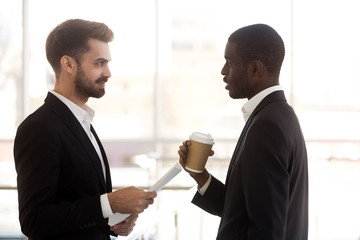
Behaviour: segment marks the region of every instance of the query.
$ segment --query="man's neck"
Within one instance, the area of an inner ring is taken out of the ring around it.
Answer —
[[[87,103],[88,98],[84,99],[77,97],[75,91],[73,90],[64,89],[59,87],[54,86],[54,91],[60,94],[80,107],[84,109],[85,107],[86,101]]]

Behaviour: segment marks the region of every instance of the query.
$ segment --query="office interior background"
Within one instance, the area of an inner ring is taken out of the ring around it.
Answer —
[[[48,90],[52,89],[54,77],[45,57],[45,41],[48,34],[58,23],[71,18],[82,18],[106,23],[115,33],[115,40],[110,45],[112,56],[111,66],[112,75],[106,86],[106,95],[100,99],[91,99],[88,103],[96,112],[94,126],[105,147],[110,162],[114,187],[135,186],[145,188],[150,186],[178,161],[177,147],[194,131],[210,133],[215,137],[214,154],[207,163],[207,169],[221,180],[225,179],[227,167],[237,140],[244,125],[241,108],[245,100],[233,100],[228,95],[220,73],[224,60],[223,55],[227,37],[238,28],[255,23],[266,23],[275,28],[284,39],[286,52],[280,79],[289,103],[297,112],[307,144],[309,163],[309,240],[360,240],[360,234],[360,18],[357,0],[124,0],[61,0],[0,0],[0,238],[22,238],[18,220],[16,178],[12,150],[16,128],[23,119],[42,104]],[[189,202],[197,188],[191,178],[183,171],[177,176],[160,192],[155,204],[140,216],[134,232],[128,237],[120,237],[117,239],[154,239],[199,240],[215,239],[219,218],[202,211]]]

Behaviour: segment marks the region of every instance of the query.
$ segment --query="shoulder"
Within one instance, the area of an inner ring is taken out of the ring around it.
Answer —
[[[61,122],[62,122],[57,105],[52,105],[45,102],[45,103],[24,119],[17,129],[16,137],[20,136],[41,138],[43,136],[48,136],[55,132],[61,131],[62,126]]]
[[[71,112],[65,104],[60,101],[57,97],[50,93],[49,92],[44,101],[44,104],[37,109],[32,113],[19,125],[19,129],[31,127],[41,127],[44,129],[48,127],[52,128],[60,121],[64,118],[73,114]]]
[[[267,123],[271,124],[273,122],[280,124],[292,122],[297,121],[296,113],[293,109],[288,103],[286,99],[285,95],[283,91],[275,91],[264,98],[259,104],[254,111],[253,121],[256,122]]]
[[[292,128],[298,125],[297,117],[293,109],[287,102],[283,91],[277,91],[270,94],[263,99],[256,108],[253,113],[249,120],[248,140],[251,139],[258,141],[262,139],[269,138],[268,141],[277,141],[282,138],[282,139],[286,139],[289,131],[292,131]]]
[[[43,129],[51,125],[51,122],[53,122],[55,118],[55,115],[53,111],[49,107],[44,104],[36,110],[23,120],[23,121],[19,126],[19,130],[26,128],[38,127]]]

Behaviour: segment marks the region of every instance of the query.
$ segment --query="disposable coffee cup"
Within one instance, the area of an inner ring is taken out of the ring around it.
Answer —
[[[214,143],[214,139],[213,138],[210,134],[206,134],[198,132],[193,132],[189,137],[191,144],[188,148],[188,151],[186,160],[186,164],[185,168],[189,171],[197,173],[201,173],[204,169],[212,147]]]

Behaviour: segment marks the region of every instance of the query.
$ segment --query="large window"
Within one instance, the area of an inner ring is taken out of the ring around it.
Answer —
[[[1,8],[0,9],[0,106],[2,113],[0,128],[0,135],[1,139],[9,139],[13,138],[14,132],[18,118],[21,114],[22,106],[21,98],[16,97],[23,94],[21,91],[22,87],[17,87],[22,85],[22,54],[22,6],[20,1],[16,1],[5,8],[5,1],[1,0],[0,3]]]
[[[250,1],[228,0],[105,0],[100,2],[91,0],[67,0],[59,1],[37,0],[0,0],[0,105],[2,114],[0,122],[0,234],[20,234],[16,205],[16,180],[12,152],[13,140],[18,124],[29,114],[41,105],[49,89],[53,87],[54,76],[46,60],[44,46],[47,35],[58,23],[70,18],[80,18],[104,22],[115,32],[115,41],[110,44],[112,77],[107,84],[105,97],[87,102],[96,112],[94,126],[106,149],[112,170],[112,176],[115,187],[132,185],[144,187],[148,186],[177,161],[177,147],[193,131],[210,132],[215,138],[215,155],[208,163],[209,170],[220,179],[225,179],[227,166],[244,123],[241,111],[244,100],[233,100],[228,95],[220,73],[224,60],[223,56],[227,37],[238,28],[252,23],[266,23],[274,27],[285,40],[286,54],[280,78],[289,102],[297,112],[307,142],[310,173],[310,219],[309,240],[357,240],[360,236],[357,218],[360,214],[360,96],[360,42],[358,5],[357,0],[266,0]],[[183,172],[170,184],[174,189],[162,191],[155,211],[160,216],[156,229],[156,239],[214,239],[219,219],[201,211],[189,203],[194,189],[189,190],[195,183]],[[199,231],[189,232],[185,230],[194,225],[199,226]],[[204,230],[207,225],[214,226],[212,231]]]

